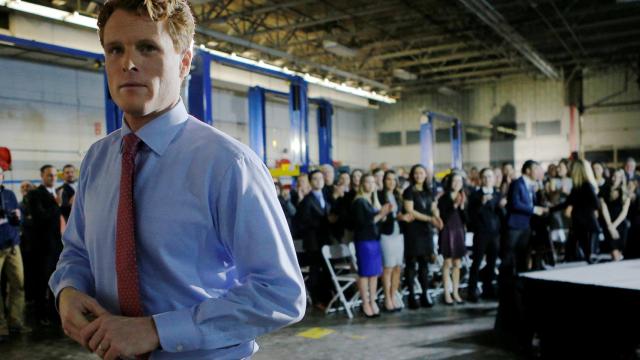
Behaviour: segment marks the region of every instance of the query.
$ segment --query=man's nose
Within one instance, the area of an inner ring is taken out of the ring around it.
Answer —
[[[122,60],[122,69],[124,72],[131,71],[137,71],[138,69],[137,70],[136,60],[134,55],[131,51],[127,51],[123,57]]]

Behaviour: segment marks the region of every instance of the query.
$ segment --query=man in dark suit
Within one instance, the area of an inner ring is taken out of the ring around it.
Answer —
[[[534,205],[536,180],[536,175],[541,169],[539,164],[532,160],[527,160],[522,167],[522,176],[516,180],[510,185],[507,196],[507,222],[508,232],[502,248],[502,254],[501,275],[505,270],[505,275],[509,275],[527,271],[527,250],[531,233],[530,220],[533,215],[542,215],[548,209]]]
[[[530,351],[532,333],[527,327],[527,322],[524,316],[523,302],[521,290],[523,285],[518,282],[518,273],[526,271],[528,266],[527,255],[531,233],[530,222],[532,215],[543,215],[548,209],[534,205],[535,188],[537,175],[541,170],[539,164],[532,160],[527,160],[522,167],[522,176],[510,184],[507,196],[507,235],[502,239],[501,250],[502,262],[500,266],[498,282],[499,288],[499,307],[495,327],[505,341],[511,341],[520,346],[522,351],[526,352]]]
[[[480,265],[486,254],[486,263],[482,281],[483,285],[482,295],[487,298],[495,296],[492,283],[495,278],[495,269],[499,246],[501,223],[500,211],[506,204],[506,199],[501,196],[499,189],[495,187],[495,177],[492,168],[483,168],[478,176],[482,185],[471,193],[469,202],[470,228],[474,234],[473,245],[473,262],[470,271],[470,276],[468,288],[468,301],[477,302],[478,298],[478,291],[477,284],[480,274]]]
[[[55,185],[57,170],[51,165],[45,165],[40,168],[42,184],[27,194],[25,201],[25,205],[29,218],[27,219],[31,225],[33,238],[33,264],[35,268],[30,272],[34,278],[26,280],[33,282],[35,293],[36,316],[43,325],[47,325],[58,318],[55,311],[53,295],[49,289],[47,282],[54,270],[62,249],[61,234],[61,212],[56,199]]]
[[[296,219],[299,231],[303,239],[303,247],[309,266],[309,288],[313,301],[317,306],[322,307],[330,300],[330,294],[331,284],[328,272],[325,268],[324,260],[321,251],[322,246],[330,243],[330,226],[329,216],[331,212],[331,205],[329,200],[323,192],[324,182],[323,174],[319,170],[315,170],[309,173],[309,178],[312,190],[302,201],[299,206]]]
[[[63,167],[63,174],[64,184],[56,189],[57,198],[59,201],[60,209],[65,221],[68,221],[76,190],[76,169],[74,165],[68,164]]]

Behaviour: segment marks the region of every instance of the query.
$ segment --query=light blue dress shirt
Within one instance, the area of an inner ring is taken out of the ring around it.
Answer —
[[[322,190],[318,190],[316,191],[312,191],[312,193],[318,201],[320,205],[320,206],[323,210],[325,207],[325,201],[324,196]]]
[[[141,296],[145,314],[153,316],[158,332],[162,349],[153,352],[152,359],[239,359],[251,356],[258,348],[255,337],[300,320],[305,312],[305,291],[291,236],[268,170],[251,149],[216,129],[188,115],[180,101],[174,108],[141,128],[136,134],[144,143],[136,156],[135,199],[137,255]],[[82,163],[77,194],[67,228],[63,236],[64,248],[56,269],[50,280],[50,286],[56,297],[64,287],[73,287],[94,297],[111,313],[120,314],[116,280],[115,257],[116,222],[121,166],[122,138],[131,131],[123,120],[123,126],[91,146]]]

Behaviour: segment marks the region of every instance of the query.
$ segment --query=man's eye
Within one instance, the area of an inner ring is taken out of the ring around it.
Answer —
[[[108,50],[108,54],[120,54],[122,51],[123,50],[119,47],[114,47],[109,49]]]
[[[149,45],[142,45],[140,49],[141,49],[142,52],[151,52],[155,50],[156,50],[155,46]]]

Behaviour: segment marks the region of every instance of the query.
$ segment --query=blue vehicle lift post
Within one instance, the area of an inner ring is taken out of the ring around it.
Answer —
[[[435,124],[435,120],[443,121],[451,125],[450,130],[452,152],[451,169],[462,169],[462,125],[460,120],[454,117],[433,112],[425,111],[421,120],[420,132],[421,156],[421,164],[433,172],[435,168],[434,163]]]

